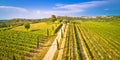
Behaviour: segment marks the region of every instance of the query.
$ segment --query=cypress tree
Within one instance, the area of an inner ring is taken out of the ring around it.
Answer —
[[[54,30],[54,26],[52,26],[52,30]]]
[[[49,30],[47,28],[47,36],[49,36]]]
[[[57,39],[56,43],[57,41],[57,48],[59,51],[59,44]]]
[[[61,28],[61,38],[63,38],[63,33]]]
[[[16,60],[15,56],[13,54],[13,60]]]

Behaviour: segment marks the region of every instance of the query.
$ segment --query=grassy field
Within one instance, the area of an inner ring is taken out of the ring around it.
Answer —
[[[57,23],[51,23],[43,22],[39,22],[41,23],[31,24],[30,30],[29,28],[29,32],[37,33],[45,36],[47,33],[47,28],[49,30],[49,34],[52,35],[54,34],[54,30],[56,29],[59,24]],[[24,31],[28,31],[23,27],[25,26],[17,26],[19,27],[12,28],[12,30]]]

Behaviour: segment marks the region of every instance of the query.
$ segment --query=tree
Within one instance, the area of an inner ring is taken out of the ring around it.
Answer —
[[[61,28],[61,38],[63,38],[63,32]]]
[[[13,60],[16,60],[15,56],[13,54]]]
[[[24,26],[27,30],[27,32],[30,27],[30,23],[24,23]]]
[[[57,20],[57,19],[55,15],[52,15],[51,19],[53,23],[54,22]]]
[[[54,26],[52,26],[52,30],[54,30]]]
[[[60,24],[63,20],[61,19],[59,19]]]
[[[49,36],[49,30],[47,28],[47,36]]]
[[[57,39],[56,43],[57,41],[57,48],[59,51],[59,44]]]

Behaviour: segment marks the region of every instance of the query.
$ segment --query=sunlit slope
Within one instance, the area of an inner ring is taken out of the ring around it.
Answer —
[[[31,24],[29,31],[29,32],[38,33],[44,35],[46,35],[47,31],[48,28],[50,35],[53,35],[53,33],[56,28],[59,24],[57,23],[49,23],[45,22],[41,22],[39,23]],[[25,26],[18,26],[20,27],[16,27],[11,30],[25,31],[28,31],[23,27]]]

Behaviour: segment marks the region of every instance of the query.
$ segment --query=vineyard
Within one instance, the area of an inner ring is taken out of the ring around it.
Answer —
[[[85,22],[73,22],[69,24],[69,27],[66,38],[66,42],[64,43],[66,43],[64,47],[64,51],[62,56],[62,60],[71,60],[69,59],[76,60],[119,60],[120,58],[120,48],[119,50],[120,42],[120,36],[119,38],[120,34],[119,31],[120,29],[118,25],[117,24],[115,25],[112,24],[107,22],[97,22],[87,21]]]
[[[0,33],[0,48],[1,52],[0,50],[0,55],[1,59],[3,57],[5,57],[5,60],[7,56],[8,59],[12,59],[13,57],[13,55],[18,56],[18,59],[20,59],[19,54],[21,56],[25,56],[27,52],[28,54],[30,51],[30,50],[34,49],[37,41],[37,36],[39,35],[36,35],[24,32],[12,31],[3,31],[5,32],[0,31],[1,35]]]
[[[0,0],[0,60],[120,60],[120,0]]]
[[[22,60],[26,59],[24,60],[29,59],[34,59],[34,56],[36,57],[36,55],[38,59],[42,59],[49,48],[49,47],[53,41],[56,35],[54,35],[54,31],[56,30],[56,33],[59,28],[56,27],[60,25],[61,24],[56,25],[58,24],[52,24],[50,25],[44,22],[42,22],[40,23],[32,24],[31,29],[27,32],[25,28],[23,27],[25,26],[19,26],[14,28],[10,30],[4,30],[6,31],[2,30],[0,32],[0,59],[5,60],[11,60],[15,58],[17,60],[24,59]],[[38,49],[38,45],[39,43],[39,47]],[[49,37],[48,35],[49,33]],[[31,58],[32,56],[33,58]],[[38,54],[40,55],[37,55]]]
[[[110,20],[111,21],[106,20],[102,21],[96,20],[92,19],[94,20],[71,20],[64,22],[60,23],[46,22],[41,22],[33,24],[30,24],[31,26],[29,30],[27,30],[23,27],[25,26],[18,26],[11,29],[5,30],[0,29],[0,60],[40,60],[44,59],[44,60],[48,59],[49,60],[120,60],[120,30],[119,19],[114,21]]]

